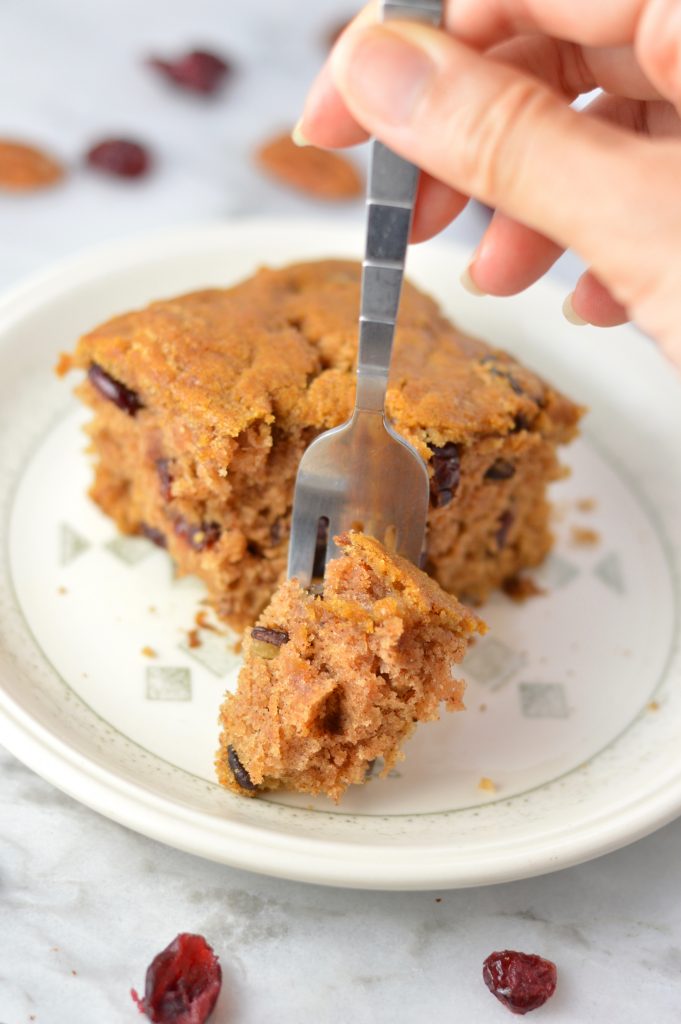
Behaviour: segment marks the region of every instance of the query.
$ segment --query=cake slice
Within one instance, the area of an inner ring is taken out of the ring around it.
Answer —
[[[216,764],[220,783],[249,797],[260,791],[282,787],[312,794],[324,793],[337,801],[349,785],[363,783],[375,759],[381,758],[383,775],[402,757],[401,747],[419,721],[438,719],[441,702],[452,712],[462,709],[463,682],[453,677],[452,666],[462,660],[471,634],[486,631],[483,622],[420,570],[366,535],[352,532],[336,538],[343,554],[328,564],[322,596],[308,593],[294,580],[284,581],[244,642],[244,660],[236,692],[226,696],[220,715],[222,734]]]
[[[285,572],[295,474],[304,449],[318,434],[347,420],[354,399],[360,271],[358,264],[329,260],[262,270],[231,289],[210,289],[153,303],[145,309],[121,315],[85,334],[72,355],[63,356],[59,368],[85,371],[76,393],[94,412],[88,428],[95,465],[91,496],[125,533],[142,534],[168,550],[179,572],[201,577],[219,614],[238,628],[254,623]],[[427,570],[446,590],[477,603],[521,570],[539,563],[551,547],[547,485],[562,474],[557,449],[575,435],[582,409],[507,353],[466,336],[444,317],[433,300],[407,283],[403,289],[386,409],[398,432],[408,439],[428,463],[432,484],[427,543]]]

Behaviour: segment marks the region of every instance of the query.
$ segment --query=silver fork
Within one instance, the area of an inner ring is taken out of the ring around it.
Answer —
[[[333,537],[349,529],[359,529],[385,543],[388,548],[418,564],[424,545],[430,483],[425,463],[415,449],[390,426],[385,417],[385,396],[418,176],[417,168],[374,139],[372,145],[367,196],[367,233],[363,264],[355,409],[348,422],[319,436],[303,454],[296,478],[287,576],[307,588],[324,575],[325,564],[339,553]],[[437,25],[441,20],[442,0],[384,0],[381,9],[382,19],[414,19]]]

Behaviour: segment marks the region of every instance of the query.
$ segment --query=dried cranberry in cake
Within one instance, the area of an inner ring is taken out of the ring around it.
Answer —
[[[157,546],[164,549],[167,547],[167,543],[165,535],[159,530],[143,522],[139,526],[140,534]]]
[[[532,421],[522,413],[518,413],[514,418],[514,422],[513,433],[518,433],[522,431],[526,431],[532,429]]]
[[[263,627],[254,627],[251,631],[252,644],[251,645],[251,650],[256,656],[268,660],[272,660],[278,656],[280,648],[285,644],[289,642],[289,634],[285,631],[273,628]]]
[[[161,72],[170,80],[177,85],[187,90],[207,95],[216,92],[231,69],[228,62],[214,53],[201,50],[194,50],[172,61],[155,58],[150,59],[149,64]]]
[[[500,361],[497,355],[493,354],[487,354],[481,358],[480,363],[488,367],[489,371],[492,375],[506,380],[515,394],[521,397],[525,393],[521,385],[513,375],[508,368],[503,368],[508,365]]]
[[[130,416],[134,417],[138,411],[144,407],[137,393],[110,375],[95,363],[91,363],[87,375],[92,386],[104,397]]]
[[[540,1007],[554,994],[557,981],[557,969],[554,963],[539,956],[508,950],[491,953],[483,963],[483,980],[494,996],[514,1014],[522,1015]]]
[[[197,524],[190,523],[182,517],[178,517],[174,522],[174,531],[180,537],[186,540],[195,551],[199,552],[211,547],[219,540],[221,532],[219,524],[212,522]]]
[[[151,159],[147,150],[137,142],[125,139],[107,139],[93,146],[86,155],[87,162],[91,167],[117,177],[134,178],[145,175],[151,167]]]
[[[172,489],[173,477],[170,470],[171,460],[166,458],[158,458],[155,463],[159,479],[162,497],[168,503],[172,498]]]
[[[505,547],[508,537],[509,532],[513,524],[514,520],[513,514],[510,510],[506,510],[501,515],[498,522],[498,526],[495,537],[498,549],[501,550]]]
[[[227,758],[230,769],[239,787],[248,791],[255,791],[257,787],[253,783],[248,772],[242,764],[234,748],[230,745],[227,749]]]
[[[278,519],[271,525],[269,533],[270,542],[275,545],[281,543],[288,534],[288,529],[285,523],[282,519]]]
[[[280,647],[289,641],[289,635],[286,631],[267,627],[254,627],[251,631],[251,637],[255,640],[259,640]]]
[[[181,933],[155,958],[146,971],[145,992],[142,999],[133,988],[131,994],[140,1011],[157,1024],[204,1024],[211,1015],[219,995],[222,981],[221,967],[213,950],[201,935]]]
[[[452,501],[460,480],[460,458],[458,445],[449,441],[444,446],[438,447],[429,445],[432,452],[431,463],[433,470],[431,478],[431,504],[436,508],[443,508]]]
[[[492,369],[492,374],[505,378],[516,395],[522,396],[524,392],[522,387],[512,374],[508,372],[503,372],[497,369]]]
[[[496,460],[484,474],[484,479],[488,481],[501,481],[510,479],[515,475],[516,469],[514,463],[506,459],[500,458]]]

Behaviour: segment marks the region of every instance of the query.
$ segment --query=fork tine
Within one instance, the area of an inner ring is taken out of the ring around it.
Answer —
[[[337,516],[329,520],[325,559],[326,565],[332,559],[340,556],[340,551],[334,541],[334,538],[343,532],[343,526],[338,521]]]
[[[314,514],[309,507],[308,494],[302,487],[297,487],[292,517],[289,552],[288,577],[297,579],[302,587],[308,589],[311,583],[317,543],[317,526],[320,517],[314,518]]]

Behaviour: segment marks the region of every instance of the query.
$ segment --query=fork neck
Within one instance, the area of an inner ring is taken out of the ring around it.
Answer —
[[[367,226],[365,252],[362,268],[362,285],[355,412],[384,413],[390,360],[403,280],[405,262],[418,180],[418,169],[374,138],[371,145],[367,193]],[[412,20],[439,25],[442,13],[442,0],[380,0],[379,19],[385,22],[394,18]]]
[[[394,323],[385,323],[369,320],[362,317],[360,321],[355,407],[356,412],[367,412],[384,413],[390,361],[395,328]]]
[[[416,167],[394,153],[377,140],[372,140],[367,195],[367,228],[362,272],[356,409],[383,413],[392,347],[402,288],[405,261],[418,176]]]

